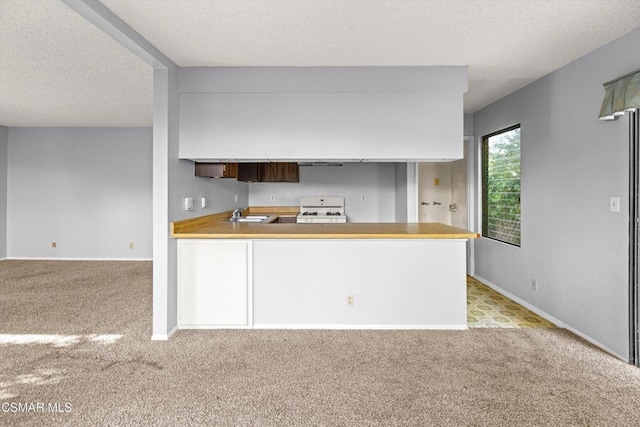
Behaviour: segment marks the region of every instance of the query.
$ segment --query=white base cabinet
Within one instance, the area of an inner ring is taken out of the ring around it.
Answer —
[[[254,260],[253,265],[253,328],[314,328],[419,329],[467,329],[466,280],[466,242],[462,240],[363,239],[293,240],[258,240],[253,243]]]
[[[249,307],[251,242],[245,241],[228,241],[200,239],[196,240],[178,240],[178,327],[182,328],[249,327]]]
[[[466,329],[466,240],[360,239],[259,239],[255,240],[179,239],[178,244],[178,325],[180,329],[213,328],[400,329]]]

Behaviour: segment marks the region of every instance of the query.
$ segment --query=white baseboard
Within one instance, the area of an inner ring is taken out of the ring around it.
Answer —
[[[356,324],[286,324],[254,324],[253,329],[306,329],[347,330],[466,330],[468,329],[467,325],[442,325],[438,324],[432,325],[402,325],[368,324],[366,325]]]
[[[176,325],[173,329],[166,334],[153,334],[151,338],[152,341],[166,341],[170,339],[178,330],[178,328]]]
[[[199,330],[212,329],[210,330],[217,329],[252,329],[252,327],[248,325],[190,325],[179,325],[179,330]]]
[[[179,329],[189,330],[220,329],[274,329],[285,330],[289,329],[302,330],[398,330],[468,330],[467,325],[363,325],[341,324],[332,324],[328,325],[324,324],[254,324],[253,326],[247,325],[181,325]]]
[[[64,258],[58,257],[54,258],[48,257],[8,257],[4,260],[32,260],[55,261],[154,261],[150,258]]]
[[[473,277],[487,286],[499,293],[514,301],[547,320],[553,323],[560,328],[566,329],[585,340],[610,354],[615,357],[628,363],[629,359],[626,357],[620,355],[605,345],[592,338],[549,314],[507,291],[494,284],[481,276],[474,274]]]

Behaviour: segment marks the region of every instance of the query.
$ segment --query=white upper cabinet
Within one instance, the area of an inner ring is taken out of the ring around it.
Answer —
[[[363,116],[362,131],[365,155],[363,160],[380,161],[409,161],[454,159],[463,158],[463,114],[462,95],[456,97],[449,93],[419,94],[362,94]]]
[[[187,69],[180,72],[180,124],[179,157],[198,161],[412,161],[447,160],[463,158],[463,95],[466,90],[466,69],[462,67],[399,67],[291,68],[283,67],[264,69]]]
[[[181,99],[180,146],[180,157],[194,160],[213,159],[279,159],[283,160],[310,159],[361,159],[364,155],[361,136],[361,107],[359,97],[348,94],[182,94]]]

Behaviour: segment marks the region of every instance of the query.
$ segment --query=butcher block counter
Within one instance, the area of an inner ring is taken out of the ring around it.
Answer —
[[[229,221],[231,211],[172,223],[171,234],[177,240],[178,292],[177,316],[179,329],[247,328],[316,329],[466,329],[466,265],[468,240],[478,237],[475,233],[436,223],[357,223],[335,224],[259,223],[238,223]],[[284,217],[290,221],[297,213],[294,208],[249,208],[242,215],[264,215]]]
[[[229,221],[231,212],[212,215],[171,223],[171,236],[180,239],[467,239],[480,237],[476,233],[439,223],[367,223],[321,224],[272,223],[267,224],[257,223],[240,223]],[[248,212],[242,215],[264,214],[268,215],[291,216],[291,211],[261,208],[250,208]]]

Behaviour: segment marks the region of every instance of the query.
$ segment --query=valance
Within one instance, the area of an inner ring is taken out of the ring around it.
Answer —
[[[611,81],[603,84],[606,92],[599,115],[600,120],[614,120],[619,116],[624,115],[625,111],[632,111],[640,107],[640,70],[638,70]]]

